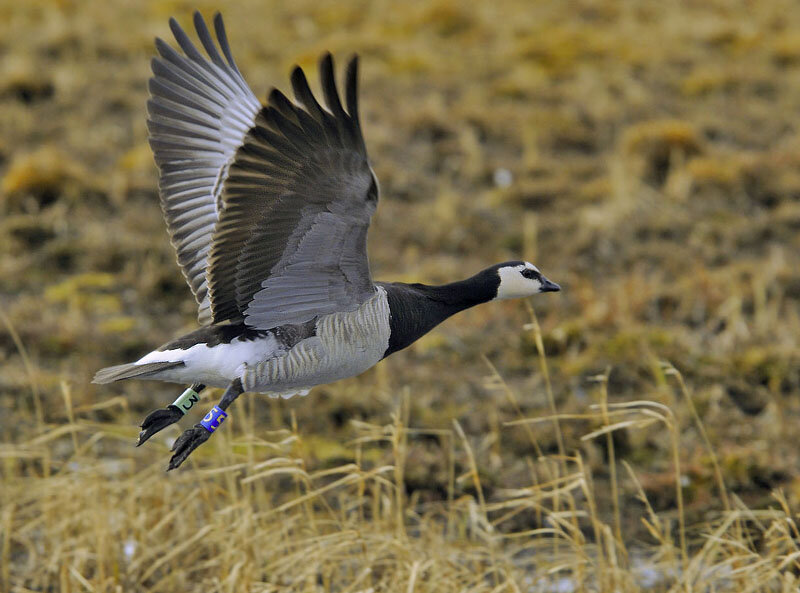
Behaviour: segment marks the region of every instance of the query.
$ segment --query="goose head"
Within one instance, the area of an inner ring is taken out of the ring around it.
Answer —
[[[545,292],[555,292],[560,291],[560,286],[544,277],[537,267],[530,262],[520,261],[513,261],[495,265],[487,271],[492,270],[496,276],[497,288],[494,300],[500,300],[526,297]]]

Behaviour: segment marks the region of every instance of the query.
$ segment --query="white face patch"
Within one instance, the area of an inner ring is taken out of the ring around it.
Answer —
[[[539,280],[532,278],[527,278],[521,274],[526,268],[535,272],[539,272],[538,268],[530,263],[526,263],[513,266],[506,266],[498,269],[498,274],[500,278],[500,282],[495,300],[499,300],[524,297],[533,295],[541,292],[542,284]]]

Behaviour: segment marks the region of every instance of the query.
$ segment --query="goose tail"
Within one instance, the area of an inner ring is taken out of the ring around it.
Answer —
[[[152,375],[164,370],[182,366],[185,364],[181,361],[173,362],[155,362],[139,364],[133,363],[113,366],[101,369],[94,376],[92,383],[101,384],[105,384],[121,380],[133,378],[147,379]]]

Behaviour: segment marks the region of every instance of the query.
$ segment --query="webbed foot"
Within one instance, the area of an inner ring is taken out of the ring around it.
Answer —
[[[141,425],[142,430],[138,436],[137,447],[141,445],[154,435],[168,426],[176,422],[182,418],[183,413],[176,405],[170,405],[165,408],[158,409],[150,413],[144,420]]]
[[[198,423],[191,428],[186,430],[175,442],[171,450],[173,453],[166,471],[170,471],[180,466],[196,448],[206,441],[212,435],[203,425]]]
[[[173,454],[166,471],[171,471],[181,465],[191,453],[195,449],[207,440],[214,431],[218,429],[220,425],[228,415],[225,410],[242,391],[240,379],[236,379],[230,385],[217,406],[213,406],[200,423],[185,431],[174,443],[172,449]]]

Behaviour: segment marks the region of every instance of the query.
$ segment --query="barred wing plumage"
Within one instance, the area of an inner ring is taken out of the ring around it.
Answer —
[[[162,208],[181,269],[198,303],[198,319],[203,325],[212,321],[211,305],[208,293],[207,260],[213,234],[220,212],[220,196],[230,163],[254,122],[261,106],[241,75],[231,54],[221,16],[215,14],[214,27],[222,57],[201,15],[194,13],[194,28],[209,58],[202,55],[174,19],[170,19],[170,27],[184,55],[180,54],[161,39],[155,40],[159,55],[152,62],[153,77],[149,81],[148,122],[150,142],[160,174],[159,187]]]

